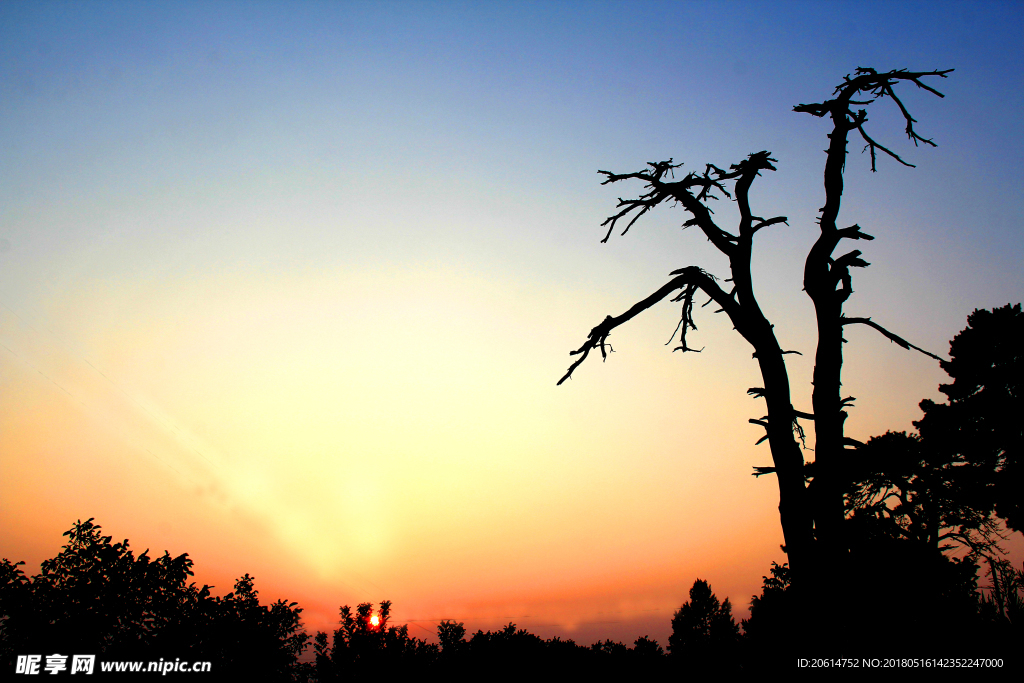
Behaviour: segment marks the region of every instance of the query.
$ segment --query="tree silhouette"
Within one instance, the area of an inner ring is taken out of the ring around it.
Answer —
[[[645,635],[638,638],[634,641],[633,651],[636,657],[646,659],[659,658],[664,656],[664,651],[657,641],[652,639]]]
[[[541,667],[547,661],[545,641],[538,636],[516,626],[513,622],[494,632],[478,630],[467,643],[470,661],[478,668],[490,667],[505,671],[513,670],[519,671]]]
[[[750,603],[750,617],[742,621],[743,639],[746,667],[751,669],[768,668],[785,660],[791,661],[790,650],[792,646],[791,635],[794,630],[794,605],[790,591],[791,573],[787,564],[780,565],[773,561],[769,576],[763,576],[762,593],[758,596],[753,596]]]
[[[847,466],[846,504],[852,555],[850,566],[858,572],[857,599],[864,606],[902,605],[902,610],[892,611],[893,625],[915,634],[922,643],[957,633],[962,638],[976,637],[983,622],[1014,622],[1008,615],[1016,609],[1016,574],[1003,558],[999,542],[1006,537],[995,515],[1000,513],[1008,524],[1018,523],[1020,489],[1014,486],[1014,477],[1019,477],[1021,380],[1024,321],[1019,304],[991,310],[975,310],[968,318],[968,326],[951,341],[950,360],[941,364],[954,381],[939,388],[950,400],[946,405],[922,400],[923,418],[914,423],[921,433],[890,432],[867,441]],[[992,582],[987,610],[992,613],[978,621],[977,581],[978,561],[985,559]],[[905,583],[893,582],[893,564],[915,580]],[[994,628],[993,639],[1006,638],[1005,629]]]
[[[334,633],[332,660],[339,670],[358,668],[370,668],[384,656],[385,636],[390,615],[391,601],[382,601],[376,615],[374,615],[372,603],[363,603],[358,605],[354,613],[348,605],[342,606],[340,610],[340,626]],[[375,616],[377,623],[372,623]]]
[[[69,539],[58,556],[42,561],[40,574],[30,579],[6,559],[3,596],[5,656],[19,649],[45,647],[60,652],[72,651],[102,653],[115,657],[122,654],[139,653],[159,656],[169,649],[179,649],[177,656],[184,656],[197,647],[194,636],[203,632],[209,605],[209,588],[188,584],[193,562],[185,555],[173,558],[167,553],[153,561],[146,551],[135,557],[127,540],[115,543],[91,519],[77,522],[64,534]]]
[[[13,671],[15,655],[29,653],[96,654],[107,660],[165,660],[211,661],[216,671],[230,670],[243,678],[266,680],[290,680],[303,676],[304,668],[299,659],[309,637],[300,628],[301,607],[281,600],[268,607],[260,605],[253,578],[247,574],[237,581],[234,591],[223,597],[211,597],[210,587],[190,584],[193,562],[186,554],[173,558],[167,553],[153,560],[146,550],[136,557],[127,540],[115,543],[90,519],[76,522],[66,534],[68,541],[56,557],[42,561],[40,574],[29,579],[17,565],[5,559],[0,565],[0,660]]]
[[[1021,510],[1021,501],[1024,494],[1024,463],[1021,458],[1024,444],[1024,359],[1024,314],[1019,303],[990,310],[977,309],[969,315],[966,327],[950,343],[950,360],[941,362],[942,369],[953,379],[951,384],[940,385],[939,390],[948,397],[948,404],[939,404],[929,400],[921,401],[924,418],[915,424],[924,439],[947,460],[980,469],[989,475],[990,495],[996,513],[1012,529],[1024,532],[1024,514]]]
[[[939,387],[950,402],[941,404],[925,399],[920,405],[925,415],[915,424],[920,434],[889,433],[873,438],[857,449],[857,458],[847,464],[846,512],[857,544],[893,538],[919,546],[936,555],[953,548],[965,550],[971,559],[985,557],[996,560],[1001,553],[998,543],[1004,536],[994,516],[999,514],[1011,529],[1020,524],[1022,426],[1018,417],[1024,406],[1024,317],[1019,303],[990,310],[975,310],[968,318],[968,325],[950,342],[950,360],[940,364],[954,381]]]
[[[902,432],[888,432],[882,436],[874,437],[858,450],[858,459],[849,467],[855,478],[847,492],[847,507],[851,525],[851,546],[891,539],[903,541],[936,555],[955,547],[965,549],[973,558],[999,552],[1000,531],[993,515],[993,470],[971,462],[958,453],[953,453],[913,434]]]
[[[234,591],[217,600],[217,628],[221,636],[213,643],[220,660],[234,673],[247,680],[268,679],[288,680],[299,675],[305,668],[298,661],[310,638],[301,627],[300,616],[302,609],[294,602],[279,600],[269,606],[260,605],[252,576],[246,574],[235,582]]]
[[[1024,633],[1024,568],[1017,570],[1005,559],[989,559],[991,584],[987,595],[982,600],[983,612],[989,612],[994,621],[1001,622],[1004,627],[1008,625],[1012,634],[1016,636],[1016,642],[1020,643],[1020,638]]]
[[[697,329],[692,311],[697,293],[702,292],[728,316],[736,330],[752,345],[764,384],[747,392],[766,401],[767,415],[750,421],[765,428],[774,465],[757,469],[757,474],[777,473],[780,492],[780,516],[795,587],[810,596],[813,582],[841,563],[845,550],[842,466],[852,442],[842,431],[852,399],[840,396],[844,325],[867,324],[904,348],[925,352],[866,317],[846,317],[842,308],[852,293],[851,269],[869,266],[857,249],[835,257],[834,252],[842,240],[872,240],[858,225],[838,227],[848,140],[852,132],[861,135],[875,171],[878,151],[905,165],[911,165],[866,132],[866,106],[880,99],[892,99],[905,120],[907,137],[915,144],[934,144],[916,133],[915,121],[894,89],[904,81],[942,97],[922,79],[945,76],[952,70],[917,72],[898,70],[882,73],[862,67],[835,88],[832,99],[796,106],[793,110],[832,120],[824,172],[825,201],[819,218],[820,233],[805,260],[804,288],[814,304],[818,336],[813,378],[812,412],[802,412],[793,406],[789,379],[783,350],[756,297],[751,272],[754,237],[759,231],[788,221],[784,216],[764,218],[755,214],[748,197],[753,181],[765,171],[775,171],[775,161],[767,151],[754,153],[726,170],[710,163],[676,181],[674,160],[649,163],[646,170],[623,174],[601,171],[607,184],[638,179],[647,191],[633,199],[619,199],[618,211],[602,224],[608,226],[605,242],[620,220],[630,217],[623,234],[643,215],[664,202],[680,204],[690,217],[682,226],[695,226],[729,260],[729,276],[722,280],[695,264],[671,272],[671,280],[620,315],[606,317],[571,355],[579,356],[559,382],[564,382],[595,348],[606,359],[612,331],[664,299],[682,303],[676,350],[693,351],[686,340],[688,331]],[[721,195],[734,200],[740,216],[733,233],[716,223],[709,203]],[[807,469],[798,439],[803,433],[797,420],[813,421],[815,433],[815,462]]]
[[[438,657],[438,647],[408,635],[408,625],[390,626],[391,601],[382,601],[375,614],[371,603],[360,603],[354,611],[347,605],[341,606],[339,627],[334,633],[332,646],[328,650],[326,633],[318,632],[314,639],[314,650],[316,662],[316,677],[318,681],[346,680],[350,677],[375,674],[386,669],[392,674],[421,669],[433,665]]]
[[[690,599],[681,606],[672,619],[672,633],[669,639],[668,651],[672,658],[684,664],[687,669],[702,671],[730,669],[736,666],[739,641],[739,627],[733,619],[729,600],[720,603],[705,580],[696,580],[689,592]]]
[[[187,555],[150,559],[146,551],[136,557],[127,540],[115,544],[91,519],[77,523],[64,535],[70,538],[57,556],[43,562],[41,574],[28,578],[18,563],[0,559],[0,668],[14,670],[17,655],[62,653],[99,655],[96,672],[109,660],[146,663],[158,660],[211,661],[213,670],[240,680],[327,682],[361,677],[392,678],[425,673],[457,679],[506,677],[512,672],[549,677],[577,676],[601,678],[635,676],[638,671],[657,677],[665,672],[665,654],[657,642],[643,635],[631,647],[607,641],[587,647],[556,637],[545,640],[511,623],[495,632],[479,630],[467,641],[465,625],[443,620],[438,627],[439,646],[408,635],[408,625],[391,625],[391,602],[340,607],[339,624],[332,637],[320,631],[311,640],[301,626],[301,607],[283,600],[262,606],[252,575],[244,574],[225,597],[213,597],[209,587],[190,583],[192,562]],[[310,639],[313,645],[311,661],[301,661]]]
[[[463,623],[449,620],[442,620],[438,627],[437,632],[442,658],[447,661],[454,659],[464,652],[466,645],[465,636],[467,632]]]

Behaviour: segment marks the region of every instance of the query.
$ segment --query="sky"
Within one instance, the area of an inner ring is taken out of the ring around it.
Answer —
[[[877,173],[852,142],[840,222],[872,233],[846,312],[871,318],[927,350],[943,354],[971,311],[1024,300],[1021,190],[1024,5],[1007,2],[627,2],[209,2],[4,2],[0,14],[0,555],[36,567],[59,551],[65,529],[90,517],[138,551],[190,553],[198,580],[222,595],[244,572],[253,575],[262,598],[299,601],[309,631],[333,629],[339,605],[392,600],[393,620],[428,638],[441,618],[463,621],[470,632],[514,623],[542,636],[632,641],[645,633],[666,644],[671,616],[701,577],[743,617],[772,561],[783,562],[776,481],[750,476],[753,466],[771,464],[761,428],[747,423],[765,409],[744,392],[761,383],[749,347],[711,307],[697,312],[696,354],[673,353],[665,343],[679,318],[676,304],[662,304],[614,333],[609,361],[588,359],[563,386],[555,386],[591,327],[659,288],[673,269],[696,264],[724,278],[724,261],[697,232],[682,230],[683,209],[663,206],[603,245],[601,222],[638,186],[601,186],[598,169],[627,172],[670,157],[692,169],[733,164],[752,152],[771,150],[778,170],[757,180],[751,194],[755,214],[790,219],[758,234],[754,268],[756,291],[787,355],[797,409],[809,410],[814,310],[801,290],[802,262],[815,236],[828,123],[791,110],[798,103],[821,101],[856,67],[956,70],[935,85],[945,98],[906,86],[899,92],[935,148],[910,145],[891,102],[872,105],[867,129],[917,168],[880,158]],[[933,359],[898,348],[866,327],[848,331],[843,392],[858,397],[846,431],[856,439],[908,428],[946,377]]]

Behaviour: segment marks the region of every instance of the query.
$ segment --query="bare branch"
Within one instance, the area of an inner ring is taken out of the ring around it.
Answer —
[[[872,171],[876,170],[876,150],[881,150],[905,166],[914,166],[901,159],[898,155],[869,137],[862,128],[867,119],[865,111],[851,112],[849,106],[854,105],[866,106],[884,97],[889,97],[895,102],[906,122],[906,133],[915,146],[922,142],[935,147],[934,142],[919,135],[912,128],[916,121],[896,94],[893,86],[900,81],[908,81],[942,98],[943,94],[922,82],[922,78],[930,76],[945,77],[952,69],[923,72],[912,72],[902,69],[879,74],[875,69],[857,67],[854,77],[847,75],[834,91],[836,98],[819,103],[801,104],[794,107],[794,111],[820,117],[831,114],[837,126],[847,130],[858,129],[868,144],[864,147],[871,152]],[[870,99],[860,100],[852,99],[859,93],[869,94]]]
[[[852,267],[869,267],[869,263],[860,258],[862,252],[858,250],[854,250],[834,260],[833,265],[833,270],[846,270]]]
[[[620,197],[617,207],[626,207],[617,214],[606,219],[600,226],[609,225],[608,231],[605,236],[601,241],[603,244],[607,242],[618,220],[624,217],[634,210],[640,207],[640,210],[629,222],[621,234],[625,235],[633,224],[643,215],[655,207],[666,198],[666,194],[662,192],[653,192],[652,192],[633,200],[624,200]]]
[[[874,322],[869,318],[848,318],[844,316],[840,319],[841,325],[858,324],[864,324],[873,328],[880,332],[884,336],[903,348],[908,350],[913,349],[918,351],[940,362],[944,360],[940,357],[908,342],[904,339],[890,332],[881,326]]]
[[[862,231],[859,225],[855,224],[855,225],[836,231],[837,238],[844,238],[857,240],[862,239],[870,241],[874,239],[874,237]]]
[[[806,437],[805,433],[803,429],[796,418],[794,417],[792,424],[793,426],[793,430],[800,442],[801,446],[804,450],[812,450],[807,448],[806,443]]]
[[[918,122],[910,114],[902,102],[896,95],[891,86],[887,85],[885,88],[885,92],[898,106],[906,121],[906,132],[910,140],[917,146],[919,141],[936,148],[936,145],[932,140],[923,138],[917,134],[913,129],[913,123]]]
[[[666,344],[670,344],[678,332],[681,345],[672,351],[688,351],[699,352],[704,349],[698,350],[689,348],[686,343],[686,336],[688,329],[697,330],[695,323],[692,316],[693,298],[697,290],[697,285],[692,283],[683,288],[681,293],[670,301],[676,302],[683,301],[683,306],[681,311],[680,320]],[[710,297],[708,301],[703,307],[715,300]],[[681,271],[675,271],[671,274],[676,274]]]
[[[917,78],[913,78],[912,80],[918,87],[928,91],[941,98],[944,98],[944,94],[929,86],[923,83]],[[930,72],[923,75],[937,75],[943,78],[946,78],[946,74],[955,70],[953,69],[949,69],[947,70]]]
[[[727,255],[738,240],[735,236],[720,228],[711,218],[712,210],[704,203],[710,199],[717,199],[712,190],[718,190],[727,197],[732,197],[722,182],[740,177],[742,170],[734,166],[735,171],[727,172],[711,164],[707,165],[705,172],[700,175],[691,173],[678,182],[663,182],[664,177],[682,164],[673,164],[671,159],[665,162],[647,162],[653,172],[639,172],[623,174],[616,174],[606,171],[598,171],[607,177],[602,185],[628,179],[644,180],[649,191],[634,199],[620,199],[616,207],[622,210],[605,220],[601,225],[608,225],[608,231],[601,242],[607,242],[618,221],[634,211],[640,209],[631,219],[622,233],[624,235],[641,216],[669,198],[680,202],[693,217],[684,223],[684,227],[695,225],[699,227],[718,249]],[[698,188],[697,195],[691,194],[691,188]]]
[[[866,142],[864,150],[870,150],[871,164],[871,171],[876,172],[876,157],[875,150],[876,148],[881,150],[905,166],[915,168],[916,166],[903,160],[900,156],[870,138],[864,130],[863,126],[855,126]]]
[[[674,178],[674,169],[681,167],[684,164],[672,164],[673,158],[668,159],[670,160],[658,162],[647,162],[651,168],[653,173],[637,172],[625,174],[615,174],[607,171],[599,170],[598,172],[607,176],[605,181],[601,185],[617,182],[621,180],[632,178],[636,178],[644,180],[648,182],[660,182],[667,173]]]
[[[761,229],[766,227],[780,223],[784,223],[788,226],[788,218],[784,216],[779,216],[766,220],[760,220],[760,222],[752,226],[751,231],[752,234]]]
[[[609,225],[608,234],[600,241],[606,242],[614,229],[616,222],[637,208],[641,208],[640,212],[631,219],[622,234],[624,235],[640,216],[652,209],[667,197],[667,193],[659,187],[663,178],[667,175],[674,177],[674,169],[679,168],[683,164],[673,164],[671,157],[668,161],[654,162],[648,162],[651,172],[638,172],[623,174],[616,174],[599,169],[599,174],[603,174],[607,177],[601,184],[609,184],[628,179],[637,179],[645,181],[652,190],[634,200],[624,200],[620,197],[617,208],[626,207],[617,214],[605,220],[601,225]]]
[[[603,358],[607,357],[607,340],[612,330],[630,320],[662,300],[678,289],[684,289],[684,297],[689,290],[689,306],[684,305],[684,316],[689,316],[692,312],[692,296],[696,293],[697,289],[701,289],[720,302],[728,297],[715,283],[713,277],[698,267],[692,266],[672,272],[675,277],[649,296],[634,305],[624,313],[616,317],[608,316],[589,333],[587,341],[569,355],[580,355],[557,384],[562,384],[587,357],[592,349],[600,349]],[[688,350],[685,343],[685,335],[687,327],[697,329],[690,318],[684,318],[685,322],[682,327],[681,339],[684,350]]]
[[[748,422],[752,424],[758,425],[763,427],[766,431],[765,435],[764,435],[755,442],[755,445],[759,445],[770,438],[768,431],[768,416],[765,416],[759,419],[749,419]]]
[[[819,104],[801,104],[794,106],[793,111],[800,113],[807,113],[820,118],[825,116],[830,112],[834,101],[830,100]]]

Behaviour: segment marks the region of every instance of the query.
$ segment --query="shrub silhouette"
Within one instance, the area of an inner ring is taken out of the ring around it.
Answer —
[[[69,538],[58,556],[42,562],[40,575],[28,578],[17,564],[4,558],[0,571],[0,660],[13,672],[17,654],[96,654],[100,660],[171,661],[210,661],[214,671],[230,670],[240,676],[253,676],[263,680],[289,680],[301,676],[304,669],[298,659],[309,637],[300,628],[301,607],[281,600],[268,607],[260,605],[253,578],[247,574],[237,581],[234,591],[223,597],[212,597],[209,586],[198,587],[190,581],[193,563],[186,553],[174,558],[167,553],[153,560],[146,550],[136,557],[127,540],[115,543],[91,519],[76,522],[64,535]]]
[[[733,618],[729,599],[720,603],[707,582],[697,579],[689,591],[690,599],[682,605],[673,617],[668,649],[671,656],[676,662],[684,664],[688,670],[705,671],[719,671],[734,668],[738,663],[739,627]]]
[[[859,580],[848,587],[849,617],[842,626],[842,637],[869,642],[885,639],[865,614],[884,609],[890,614],[889,629],[903,633],[922,650],[943,643],[982,648],[1000,633],[999,620],[1009,623],[1006,608],[1015,604],[1013,596],[1002,602],[1003,585],[1013,586],[1015,573],[1004,561],[999,543],[1006,536],[996,518],[997,512],[1011,528],[1018,523],[1020,488],[1013,483],[1019,474],[1022,431],[1018,417],[1024,393],[1024,319],[1020,304],[991,310],[975,310],[950,345],[951,360],[940,364],[954,382],[938,387],[950,401],[945,404],[922,400],[923,418],[914,423],[920,433],[888,432],[859,446],[847,467],[846,506],[850,574]],[[989,564],[993,588],[988,612],[981,611],[977,596],[979,559]]]

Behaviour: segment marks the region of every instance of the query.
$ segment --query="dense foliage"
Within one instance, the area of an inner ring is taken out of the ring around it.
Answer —
[[[737,662],[739,639],[739,626],[733,618],[731,605],[728,597],[721,604],[706,581],[696,580],[689,592],[690,600],[684,603],[672,619],[672,634],[669,639],[669,651],[674,659],[702,664],[713,664],[713,668],[719,671],[730,668]]]
[[[301,669],[297,659],[308,639],[300,624],[301,607],[281,600],[267,607],[260,605],[253,578],[246,574],[235,583],[235,590],[222,597],[212,597],[209,586],[198,587],[190,581],[193,563],[185,554],[173,558],[167,553],[153,560],[146,550],[136,557],[127,540],[115,543],[91,519],[77,522],[64,534],[69,540],[57,556],[42,563],[40,575],[28,578],[17,564],[4,559],[0,565],[0,655],[5,670],[12,672],[16,655],[33,653],[94,654],[104,660],[170,660],[211,661],[218,670],[232,670],[244,675],[288,679]]]
[[[873,438],[855,450],[848,465],[845,497],[850,571],[859,579],[846,590],[850,600],[869,609],[890,609],[892,626],[929,646],[976,641],[979,646],[992,637],[991,627],[1004,634],[1012,623],[1019,629],[1019,574],[1005,561],[1000,543],[1019,524],[1021,423],[1017,418],[1024,389],[1024,366],[1021,361],[1024,318],[1019,305],[972,312],[967,327],[950,342],[950,360],[940,364],[954,381],[939,387],[949,403],[922,401],[923,418],[914,423],[919,433],[891,432]],[[862,635],[871,632],[869,620],[850,610],[849,630]],[[980,571],[987,570],[989,588],[984,604],[977,600]]]
[[[950,360],[942,362],[942,368],[953,379],[950,384],[940,385],[939,389],[949,401],[942,405],[929,400],[921,402],[924,418],[915,424],[925,442],[945,459],[978,470],[985,487],[985,500],[1010,529],[1024,531],[1021,503],[1024,490],[1024,466],[1022,455],[1024,444],[1024,358],[1024,314],[1019,303],[989,310],[975,310],[968,318],[968,325],[950,343]]]
[[[146,551],[135,557],[127,542],[114,543],[90,520],[73,525],[61,554],[43,563],[41,574],[30,578],[8,559],[0,563],[0,654],[4,671],[12,671],[17,654],[94,653],[101,660],[155,661],[161,658],[212,662],[214,670],[247,680],[328,682],[388,672],[394,676],[428,671],[460,679],[492,677],[495,672],[518,676],[634,677],[640,670],[647,675],[710,674],[790,666],[798,644],[791,637],[795,616],[788,566],[774,565],[740,630],[728,599],[719,601],[706,581],[695,581],[687,600],[673,616],[667,654],[658,643],[644,635],[630,646],[608,640],[585,646],[556,637],[545,640],[511,623],[499,630],[468,634],[462,622],[441,621],[436,644],[409,635],[408,626],[390,624],[391,602],[342,607],[334,634],[319,632],[311,639],[301,627],[299,606],[282,601],[262,606],[252,578],[245,574],[225,597],[212,597],[209,587],[190,584],[192,562],[186,555],[151,559]],[[885,654],[897,635],[901,653],[911,657],[914,642],[1003,656],[1021,636],[1024,575],[1004,562],[992,564],[993,588],[978,598],[975,562],[951,560],[940,554],[948,566],[937,582],[919,590],[908,590],[906,581],[891,579],[889,590],[873,581],[868,571],[862,588],[865,604],[864,633],[879,636],[844,643],[862,653]],[[887,603],[885,629],[878,629],[877,614],[868,607]],[[844,621],[857,623],[857,616],[836,614],[836,634]],[[920,572],[910,584],[924,576],[922,567],[900,564],[900,571]],[[907,558],[881,555],[878,562],[901,562]],[[917,599],[921,594],[934,598],[933,606]]]

